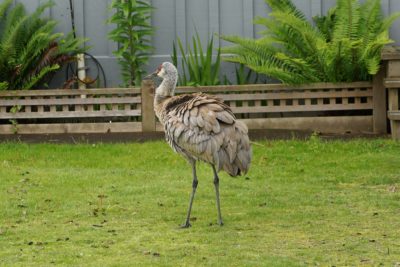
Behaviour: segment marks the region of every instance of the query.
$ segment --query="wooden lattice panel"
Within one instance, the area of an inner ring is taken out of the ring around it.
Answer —
[[[89,90],[39,90],[23,91],[3,92],[0,96],[0,119],[32,119],[55,118],[82,118],[105,117],[137,117],[141,115],[140,105],[141,101],[140,93],[140,89],[93,89]]]
[[[234,86],[186,87],[177,88],[177,94],[184,93],[201,92],[214,94],[222,99],[231,107],[237,118],[243,120],[250,129],[285,129],[308,130],[340,133],[345,132],[365,132],[372,131],[373,120],[372,116],[373,110],[373,82],[357,82],[353,83],[319,83],[297,86],[289,86],[281,84],[265,84]]]
[[[363,110],[372,110],[372,84],[368,82],[359,82],[361,83],[337,84],[323,83],[293,87],[282,85],[264,85],[234,86],[202,87],[198,90],[189,87],[177,89],[179,93],[201,91],[207,93],[212,93],[224,100],[232,109],[235,114],[274,113],[305,112],[328,111]]]
[[[117,132],[136,132],[141,131],[141,100],[140,89],[135,88],[131,89],[101,89],[79,90],[36,90],[0,92],[0,120],[2,120],[0,127],[0,133],[94,133]]]

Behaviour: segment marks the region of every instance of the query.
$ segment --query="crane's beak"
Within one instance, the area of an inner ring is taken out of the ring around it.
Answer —
[[[151,80],[155,78],[156,76],[157,78],[158,71],[156,71],[148,75],[143,78],[145,80]]]

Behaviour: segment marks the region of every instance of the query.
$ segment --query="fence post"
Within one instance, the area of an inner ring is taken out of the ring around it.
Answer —
[[[154,108],[154,95],[155,89],[154,82],[151,80],[146,80],[146,79],[142,81],[141,86],[141,98],[142,104],[141,102],[142,122],[142,131],[145,132],[152,132],[156,131],[156,122]]]
[[[400,140],[400,130],[399,107],[399,92],[400,90],[398,85],[400,84],[400,60],[398,59],[396,60],[394,59],[388,62],[387,81],[386,81],[389,92],[388,93],[388,116],[390,120],[392,138],[395,139]],[[388,84],[392,81],[392,85]]]
[[[384,84],[384,80],[386,76],[386,68],[387,62],[382,60],[382,65],[379,71],[373,78],[373,132],[381,134],[383,133],[387,133],[387,107],[386,100],[387,96],[386,89]]]

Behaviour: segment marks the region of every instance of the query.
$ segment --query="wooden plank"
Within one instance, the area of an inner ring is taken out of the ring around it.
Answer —
[[[367,132],[372,132],[372,116],[333,116],[331,117],[303,117],[281,118],[271,118],[249,119],[245,119],[241,120],[247,125],[250,130],[257,129],[275,129],[298,130],[305,130],[316,131],[326,133],[343,133],[350,132],[354,133]]]
[[[5,97],[5,96],[9,97],[30,96],[61,96],[68,95],[66,96],[85,95],[119,95],[136,94],[140,94],[140,88],[102,88],[100,89],[63,89],[41,90],[26,90],[4,91],[0,91],[0,97]]]
[[[95,104],[120,104],[141,103],[141,97],[106,97],[104,98],[76,98],[54,99],[18,99],[8,100],[0,99],[0,106],[28,105],[32,106],[45,105],[72,105]]]
[[[388,95],[388,108],[389,112],[399,111],[399,90],[400,89],[391,87],[389,90]],[[388,62],[387,71],[387,76],[388,78],[392,78],[393,82],[396,79],[400,80],[400,60],[392,60]],[[392,138],[395,139],[400,139],[400,122],[392,119],[390,122]]]
[[[392,60],[388,62],[387,67],[387,79],[385,79],[389,82],[389,86],[395,82],[395,81],[400,79],[400,60]],[[391,78],[393,79],[390,79]]]
[[[384,79],[384,86],[387,88],[400,88],[400,77],[391,77],[393,78],[388,78]]]
[[[372,99],[373,107],[373,125],[374,133],[387,133],[387,121],[386,116],[387,106],[386,101],[387,97],[386,90],[384,83],[384,79],[386,75],[386,63],[380,69],[378,73],[373,77],[373,95]],[[368,97],[368,103],[370,100]]]
[[[24,105],[25,107],[25,112],[31,112],[31,105],[29,104]],[[27,97],[25,98],[28,102],[32,101],[31,98],[32,97]],[[3,106],[1,103],[2,100],[0,98],[0,106]]]
[[[311,90],[332,89],[355,88],[372,88],[372,82],[355,82],[353,83],[318,83],[308,84],[296,86],[291,86],[283,84],[262,84],[240,85],[230,85],[212,86],[190,87],[177,87],[176,92],[177,94],[182,93],[205,92],[222,92],[245,91],[264,91],[287,90],[291,91],[296,90]]]
[[[164,132],[164,127],[160,122],[156,122],[156,131],[159,132]]]
[[[312,99],[322,98],[351,97],[368,97],[373,95],[372,88],[368,88],[367,90],[363,91],[344,91],[336,92],[338,91],[320,92],[314,92],[310,91],[298,92],[295,91],[291,92],[286,91],[277,93],[256,93],[234,94],[215,94],[215,96],[220,98],[226,101],[239,100],[257,100],[280,99],[301,99],[305,98]]]
[[[77,111],[43,112],[34,112],[26,113],[22,112],[18,113],[0,113],[0,119],[32,119],[53,118],[80,118],[103,117],[128,117],[141,116],[141,110],[116,111],[108,110],[103,111]]]
[[[143,80],[141,85],[142,106],[141,104],[142,110],[142,126],[143,132],[151,132],[155,131],[156,127],[156,121],[154,109],[154,101],[155,87],[154,83],[150,80]]]
[[[393,111],[394,110],[399,110],[399,99],[398,101],[399,93],[399,89],[394,89],[396,90],[389,90],[389,102],[388,106],[389,110]]]
[[[48,103],[50,106],[50,112],[56,112],[56,106],[54,105],[50,105],[52,104]],[[53,101],[56,99],[53,97],[51,97],[49,102]],[[0,104],[1,106],[1,101],[3,100],[0,100]],[[32,106],[31,103],[30,105]],[[30,101],[32,101],[31,99]]]
[[[353,88],[372,88],[372,82],[355,82],[353,83],[316,83],[305,85],[295,86],[291,86],[283,84],[263,84],[241,85],[204,86],[198,87],[178,87],[175,93],[209,92],[222,92],[245,91],[263,91],[286,90],[292,91],[295,90],[311,90],[330,89]],[[113,95],[140,94],[140,89],[136,88],[119,89],[111,88],[104,89],[86,89],[82,90],[74,89],[38,90],[28,90],[6,91],[0,92],[0,97],[38,96],[60,96],[95,95]]]
[[[392,120],[400,121],[400,111],[388,111],[388,117],[391,121]]]
[[[17,134],[51,134],[74,133],[99,133],[122,132],[141,132],[142,128],[140,122],[114,122],[110,123],[69,123],[41,124],[17,124]],[[15,134],[15,127],[11,125],[0,125],[0,134]]]
[[[65,112],[69,112],[69,106],[65,104],[63,105],[62,106],[62,111]],[[69,98],[69,97],[64,95],[61,99],[68,100]]]
[[[279,105],[281,106],[272,106],[250,107],[231,107],[232,111],[237,114],[246,113],[264,113],[287,112],[304,112],[317,111],[350,110],[365,110],[372,109],[372,103],[363,103],[361,104],[343,104],[321,105],[313,105],[285,106]]]
[[[394,111],[398,111],[399,109],[399,89],[390,89],[388,95],[388,110],[393,112]],[[400,122],[393,119],[391,119],[390,122],[392,138],[400,140]]]
[[[392,120],[392,139],[396,140],[400,140],[400,121],[396,121]]]
[[[387,46],[383,48],[381,54],[381,59],[384,60],[395,60],[400,59],[400,47],[396,46]]]
[[[388,111],[388,118],[390,119],[391,125],[391,134],[393,139],[396,140],[400,140],[400,110],[395,110],[397,111]]]

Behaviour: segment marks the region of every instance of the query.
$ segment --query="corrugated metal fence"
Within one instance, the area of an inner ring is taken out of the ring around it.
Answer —
[[[255,38],[262,27],[253,24],[253,18],[268,14],[269,9],[263,0],[150,0],[155,9],[151,21],[156,30],[152,43],[155,48],[154,54],[147,69],[149,71],[153,70],[160,62],[170,60],[170,55],[172,51],[172,44],[178,35],[185,44],[194,34],[196,28],[205,45],[210,36],[215,33],[228,35],[232,34]],[[107,39],[107,34],[113,27],[105,22],[112,12],[108,7],[112,0],[73,0],[75,23],[78,36],[84,36],[90,39],[88,45],[92,46],[90,51],[101,63],[106,71],[108,86],[118,86],[121,80],[118,65],[112,52],[119,45]],[[58,30],[65,32],[71,31],[71,22],[69,4],[69,0],[55,0],[56,4],[49,12],[50,16],[59,21]],[[309,18],[317,15],[324,14],[337,0],[292,0]],[[400,0],[381,0],[385,15],[400,10]],[[391,36],[399,45],[400,41],[400,24],[398,20],[391,29]],[[23,2],[29,11],[34,10],[42,0],[16,0],[16,2]],[[232,76],[233,68],[226,63],[222,65],[222,73]],[[221,45],[227,45],[222,40]]]

